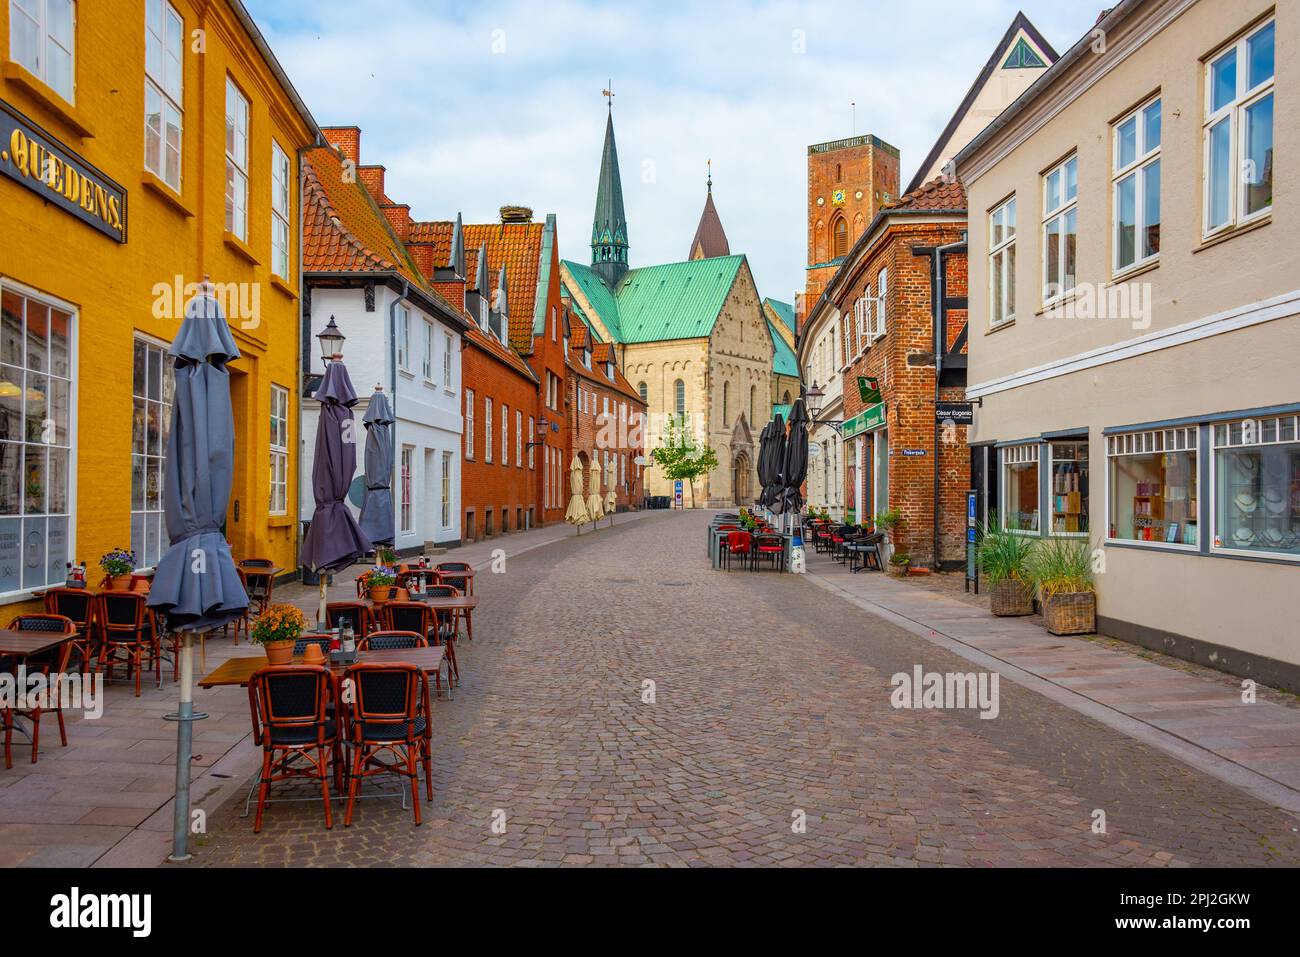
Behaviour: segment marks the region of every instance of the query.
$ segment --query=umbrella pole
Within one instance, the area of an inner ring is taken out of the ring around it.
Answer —
[[[319,594],[318,617],[318,624],[323,626],[327,619],[327,578],[325,572],[319,572]]]
[[[207,714],[193,711],[193,631],[181,631],[180,666],[180,697],[178,713],[165,715],[165,719],[177,721],[177,755],[173,834],[173,850],[167,861],[175,863],[187,862],[192,858],[188,848],[190,821],[190,792],[192,753],[193,722],[207,718]]]

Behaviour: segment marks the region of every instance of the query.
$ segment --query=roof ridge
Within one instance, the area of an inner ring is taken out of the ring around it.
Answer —
[[[360,255],[381,268],[396,268],[397,264],[382,258],[358,238],[346,225],[319,179],[319,174],[311,163],[309,154],[303,158],[307,160],[308,180],[309,188],[316,194],[318,201],[328,215],[331,226]]]

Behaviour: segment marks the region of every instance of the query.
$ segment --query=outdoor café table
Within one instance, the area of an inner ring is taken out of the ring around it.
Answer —
[[[478,603],[478,596],[464,595],[450,597],[432,596],[425,594],[416,594],[410,600],[423,602],[436,612],[443,611],[448,612],[455,616],[463,617],[466,623],[468,639],[472,641],[472,612]],[[366,598],[360,600],[377,620],[378,612],[383,608],[383,603],[376,604],[373,600]]]
[[[23,659],[56,647],[71,639],[74,635],[60,634],[43,631],[34,631],[10,629],[0,629],[0,658],[8,657]],[[15,720],[14,727],[22,734],[30,740],[30,732]]]
[[[469,569],[462,571],[450,570],[446,569],[440,570],[435,570],[438,574],[438,583],[449,583],[453,579],[465,579],[467,584],[466,593],[472,595],[474,583],[475,573],[473,569]]]
[[[426,673],[432,673],[440,684],[440,674],[445,652],[441,646],[421,648],[357,651],[357,663],[404,663],[413,665]],[[229,659],[198,681],[198,685],[204,689],[225,686],[247,686],[253,674],[269,665],[264,654]],[[335,676],[343,674],[346,667],[327,661],[327,665]],[[296,657],[293,664],[303,664],[302,657]]]

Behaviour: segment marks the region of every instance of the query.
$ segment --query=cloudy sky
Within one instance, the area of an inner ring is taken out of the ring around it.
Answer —
[[[685,259],[704,202],[706,162],[712,159],[715,199],[733,251],[748,254],[761,294],[789,301],[802,284],[806,253],[806,145],[847,136],[855,132],[871,132],[901,149],[903,183],[910,178],[1019,8],[1061,53],[1088,30],[1104,0],[968,0],[817,2],[513,0],[464,2],[409,0],[245,0],[288,73],[321,125],[358,125],[363,131],[362,162],[386,165],[388,195],[410,204],[417,219],[451,219],[460,210],[468,222],[495,222],[502,204],[530,205],[538,215],[557,213],[562,257],[586,261],[606,108],[601,92],[612,77],[615,121],[634,266]]]

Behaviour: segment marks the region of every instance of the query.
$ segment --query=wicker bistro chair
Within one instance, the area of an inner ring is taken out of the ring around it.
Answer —
[[[52,711],[56,714],[62,746],[67,747],[67,738],[60,696],[59,676],[66,672],[72,649],[72,637],[77,633],[74,622],[63,616],[51,614],[34,614],[17,617],[9,624],[8,628],[68,635],[70,640],[37,655],[27,656],[22,662],[29,677],[36,673],[42,674],[49,683],[45,698],[34,703],[34,707],[22,709],[0,707],[0,715],[4,730],[4,756],[6,769],[12,768],[12,735],[14,717],[20,715],[31,721],[31,763],[38,761],[40,721],[41,715]],[[10,667],[17,667],[18,660],[10,661]]]
[[[454,680],[459,683],[459,673],[455,647],[460,635],[460,623],[464,615],[454,611],[438,611],[436,615],[436,629],[434,633],[435,644],[445,644],[449,672],[449,683]],[[429,587],[426,593],[428,597],[460,597],[461,591],[449,584],[441,583]]]
[[[249,600],[251,613],[255,616],[262,614],[271,603],[274,589],[274,578],[269,572],[275,565],[270,559],[247,559],[242,562],[242,575]],[[256,569],[264,568],[268,570],[267,574],[257,574]]]
[[[91,660],[98,656],[98,637],[95,627],[95,594],[83,588],[55,587],[47,590],[44,599],[45,613],[59,615],[71,620],[76,630],[76,636],[71,643],[71,650],[83,674],[88,670]]]
[[[133,671],[135,678],[135,696],[139,698],[141,691],[141,672],[147,657],[153,666],[159,687],[161,687],[161,658],[155,647],[155,634],[146,606],[145,596],[137,592],[109,590],[98,594],[96,616],[100,631],[100,645],[99,668],[106,671],[106,677],[111,681],[113,667],[117,664],[127,664],[129,676]]]
[[[423,765],[428,800],[433,800],[431,769],[431,709],[428,679],[416,666],[402,663],[386,664],[361,664],[349,666],[344,675],[353,696],[348,718],[348,739],[352,747],[348,797],[344,825],[350,826],[360,785],[365,778],[392,773],[409,780],[416,826],[422,823],[419,795],[419,764]]]
[[[310,645],[317,645],[328,657],[334,637],[332,634],[318,633],[307,633],[295,640],[293,654],[300,657]]]
[[[427,638],[413,631],[375,631],[359,640],[358,649],[362,651],[401,650],[423,648],[429,646]]]
[[[291,665],[262,668],[252,676],[248,686],[254,741],[262,747],[263,757],[259,780],[254,832],[260,832],[271,784],[295,778],[318,780],[323,800],[326,829],[331,828],[333,823],[329,785],[329,770],[332,762],[336,791],[343,791],[342,773],[344,765],[338,726],[330,711],[337,713],[336,687],[328,669],[320,666]]]
[[[329,602],[326,607],[326,626],[331,630],[346,623],[351,625],[354,635],[359,638],[374,630],[375,626],[370,610],[364,603],[358,601],[348,602]]]
[[[413,601],[391,601],[385,604],[380,614],[380,626],[383,631],[411,632],[428,638],[434,627],[434,618],[432,610],[423,602]]]
[[[456,572],[472,572],[471,566],[466,562],[440,562],[436,567],[438,582],[457,588],[462,594],[473,595],[473,577],[464,575],[458,576]]]

